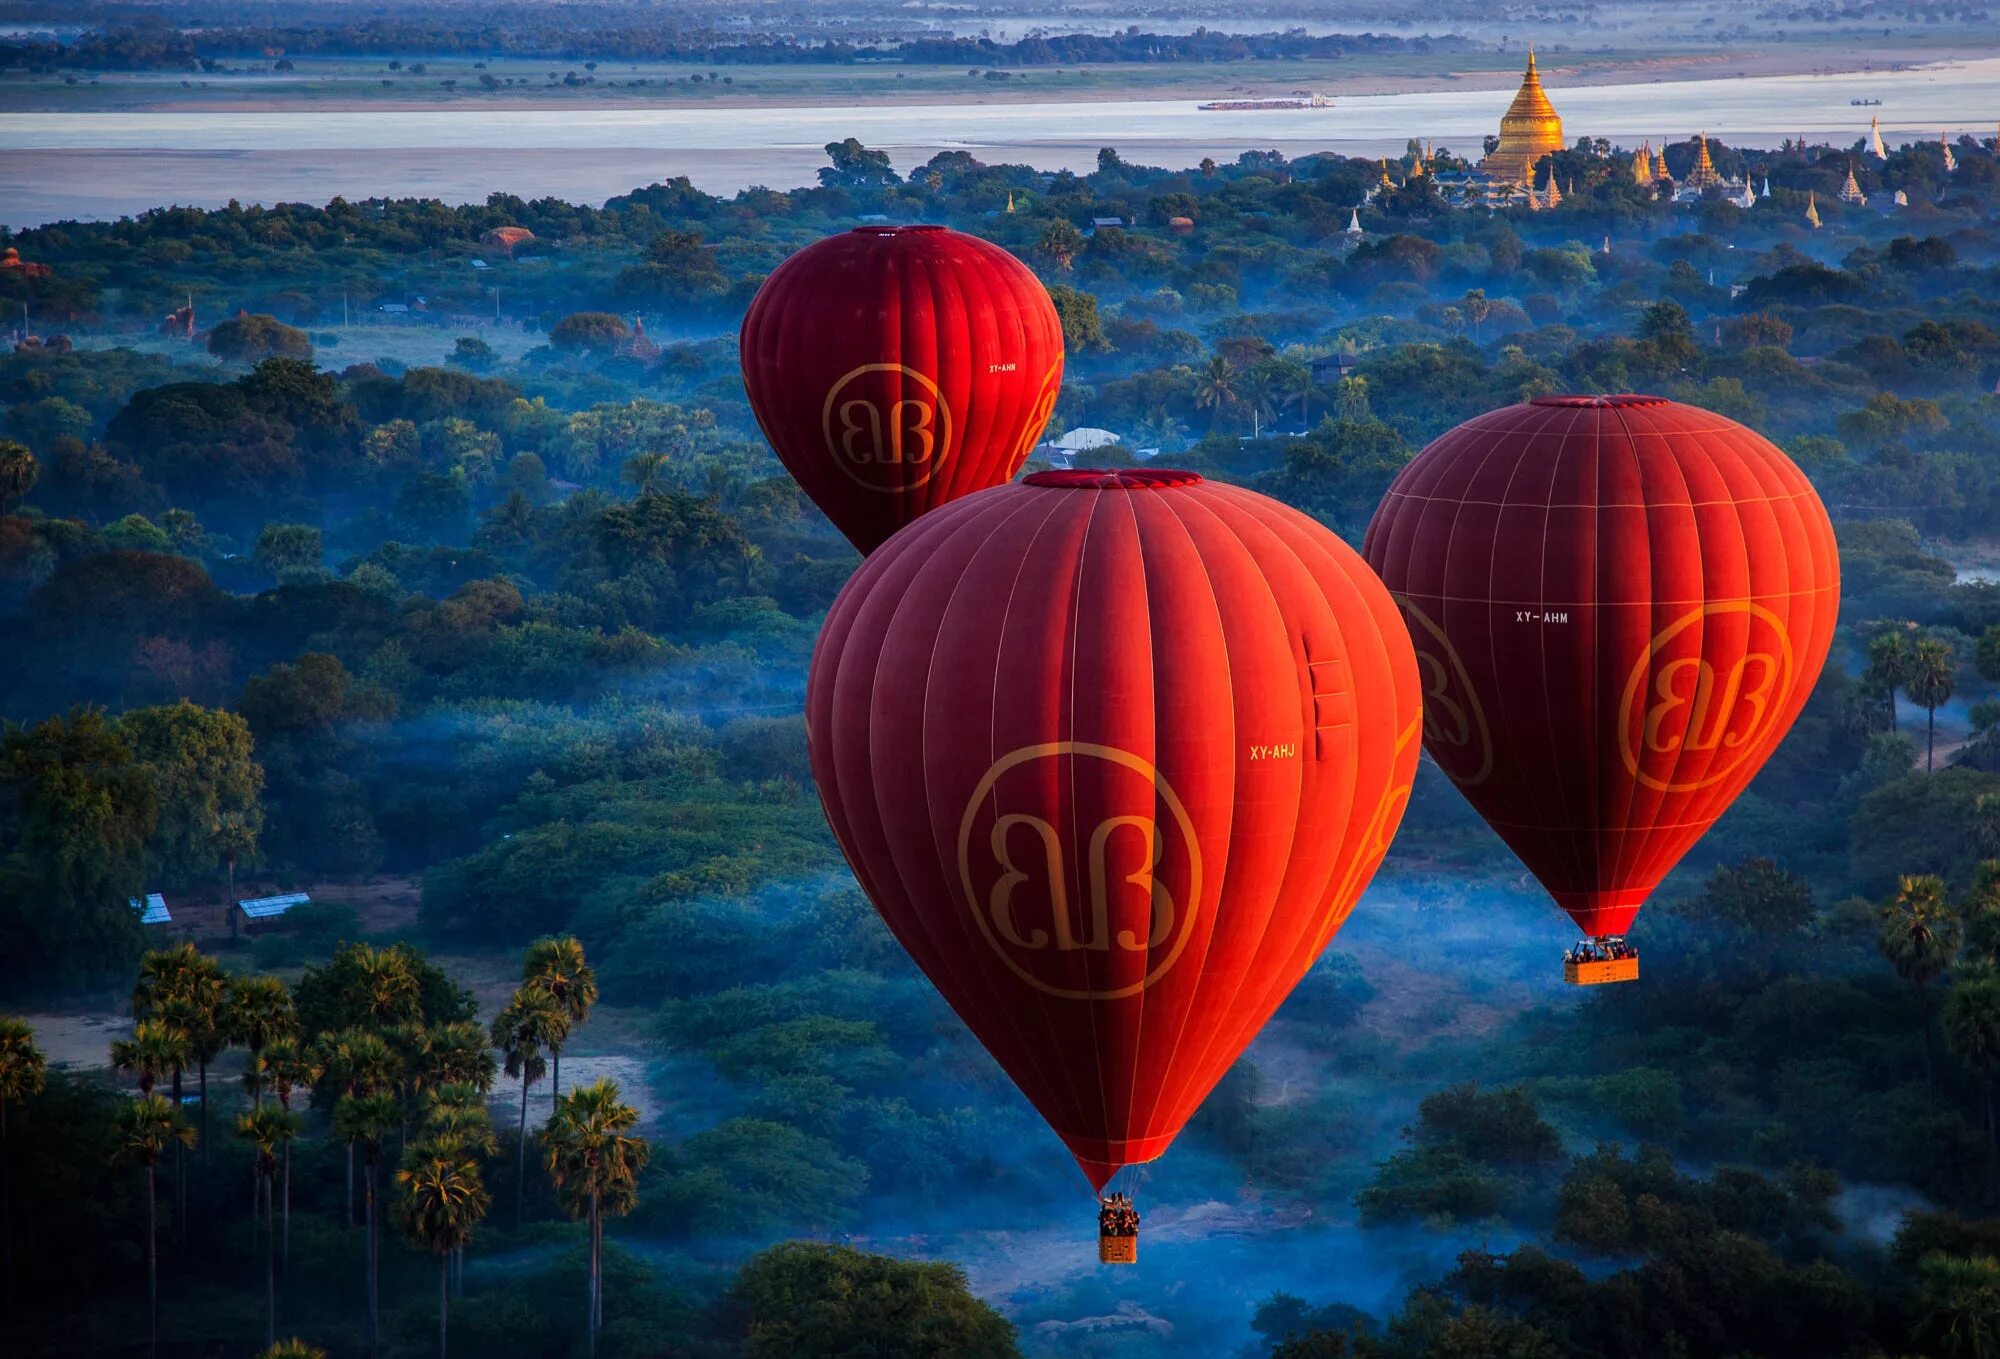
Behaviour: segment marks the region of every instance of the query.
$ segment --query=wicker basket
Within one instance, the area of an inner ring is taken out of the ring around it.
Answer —
[[[1099,1234],[1099,1260],[1105,1264],[1132,1264],[1136,1262],[1137,1235],[1119,1236]]]
[[[1639,975],[1639,959],[1635,954],[1622,958],[1602,961],[1566,962],[1564,966],[1564,977],[1566,982],[1573,985],[1598,985],[1636,980]]]

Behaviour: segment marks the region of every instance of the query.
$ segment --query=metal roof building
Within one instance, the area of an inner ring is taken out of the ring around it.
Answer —
[[[143,925],[171,924],[171,915],[162,895],[158,893],[148,893],[142,901],[138,898],[127,898],[131,908],[139,917],[139,923]]]
[[[310,902],[309,894],[301,892],[259,898],[239,900],[237,904],[246,919],[253,922],[271,920],[285,915],[292,907]]]

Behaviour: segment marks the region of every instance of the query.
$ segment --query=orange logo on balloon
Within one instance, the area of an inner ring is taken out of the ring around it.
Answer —
[[[1491,733],[1478,697],[1460,655],[1440,626],[1404,595],[1396,595],[1397,601],[1422,635],[1412,635],[1423,689],[1423,735],[1426,748],[1461,788],[1479,784],[1489,776],[1494,766],[1494,748]]]
[[[1023,747],[997,759],[975,787],[961,819],[956,853],[965,900],[985,940],[1015,974],[1040,991],[1065,999],[1096,1000],[1129,997],[1148,988],[1177,961],[1191,935],[1201,895],[1201,855],[1193,824],[1178,796],[1150,762],[1123,749],[1081,742],[1061,741]],[[1109,812],[1089,828],[1073,823],[1063,797],[1080,782],[1076,766],[1091,761],[1088,782],[1106,791],[1101,804],[1130,810]],[[1132,971],[1134,958],[1142,974],[1115,986],[1107,974]],[[1079,973],[1102,978],[1105,984],[1074,985]],[[1044,761],[1064,761],[1070,767],[1050,770]]]
[[[1627,771],[1648,788],[1681,793],[1716,784],[1758,753],[1762,739],[1778,722],[1792,687],[1795,660],[1784,620],[1760,604],[1741,600],[1715,603],[1693,609],[1667,625],[1653,639],[1630,673],[1620,706],[1620,749]],[[1706,619],[1742,617],[1750,632],[1740,656],[1719,669],[1699,648],[1674,647],[1675,640]],[[1682,778],[1678,771],[1683,758],[1693,758],[1700,777]]]
[[[1371,876],[1390,848],[1413,789],[1413,780],[1397,782],[1393,779],[1383,792],[1363,831],[1360,846],[1325,902],[1328,913],[1311,952],[1315,958],[1333,938],[1357,902],[1363,880]],[[1423,718],[1411,722],[1397,737],[1394,752],[1398,765],[1423,726]]]
[[[929,481],[952,450],[953,422],[950,407],[933,379],[907,366],[895,363],[872,363],[854,367],[831,386],[823,403],[822,429],[834,463],[852,480],[867,489],[893,493],[915,489]],[[870,378],[877,374],[896,375],[915,387],[915,395],[893,377]]]
[[[1063,360],[1060,354],[1045,374],[1034,405],[1022,431],[1015,451],[1017,455],[1024,455],[1035,446],[1053,414],[1059,394]]]

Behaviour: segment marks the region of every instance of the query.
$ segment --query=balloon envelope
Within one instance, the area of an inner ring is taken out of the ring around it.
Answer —
[[[1549,396],[1474,418],[1431,443],[1396,478],[1369,527],[1363,551],[1403,608],[1425,681],[1425,749],[1587,934],[1622,934],[1649,893],[1756,775],[1804,706],[1830,647],[1840,595],[1832,524],[1807,478],[1780,450],[1747,428],[1714,413],[1651,396]]]
[[[749,401],[769,442],[801,487],[858,548],[867,553],[916,516],[962,495],[1010,480],[1023,463],[1054,407],[1064,361],[1061,326],[1045,288],[1023,264],[995,244],[939,226],[862,227],[818,242],[786,259],[758,290],[741,327],[740,360]]]
[[[1049,472],[965,498],[912,524],[865,561],[830,610],[810,669],[807,716],[812,767],[828,818],[856,876],[906,949],[1101,1187],[1119,1167],[1156,1158],[1337,931],[1382,857],[1403,813],[1419,747],[1416,662],[1388,594],[1349,548],[1313,520],[1261,496],[1178,472]]]

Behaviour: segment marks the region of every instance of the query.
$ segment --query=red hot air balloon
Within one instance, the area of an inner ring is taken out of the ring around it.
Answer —
[[[1824,508],[1802,471],[1760,435],[1719,415],[1652,396],[1548,396],[1471,419],[1429,445],[1395,479],[1368,530],[1363,551],[1403,608],[1424,677],[1425,748],[1588,936],[1621,937],[1647,896],[1752,779],[1796,719],[1820,673],[1835,628],[1840,583],[1834,535]]]
[[[867,559],[835,602],[818,641],[806,698],[812,767],[828,818],[854,872],[898,939],[1066,1144],[1098,1189],[1121,1167],[1155,1159],[1332,938],[1380,861],[1401,818],[1414,772],[1420,725],[1415,659],[1389,596],[1352,551],[1312,519],[1256,494],[1180,471],[1051,471],[965,498],[916,522]]]
[[[1027,267],[995,244],[939,226],[862,227],[818,242],[788,258],[761,286],[741,325],[740,357],[750,403],[769,442],[802,488],[860,550],[868,553],[917,516],[970,492],[1007,482],[1016,474],[1054,409],[1064,356],[1061,326],[1047,292]]]

